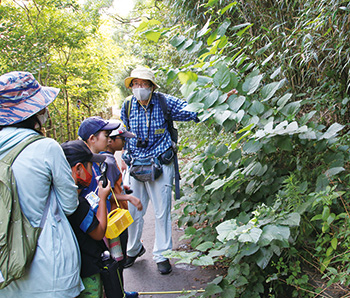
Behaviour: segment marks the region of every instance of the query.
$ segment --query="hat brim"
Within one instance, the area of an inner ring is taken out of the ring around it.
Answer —
[[[152,80],[146,77],[144,77],[140,75],[141,76],[135,77],[127,77],[124,81],[126,88],[131,89],[130,85],[133,79],[141,79],[150,81],[154,84],[155,88],[156,90],[156,88],[160,88],[158,84],[157,84]]]
[[[109,123],[102,127],[100,130],[108,130],[108,131],[116,129],[121,125],[118,123],[109,122]]]
[[[99,154],[92,154],[92,156],[90,160],[89,161],[93,162],[100,163],[104,161],[105,161],[106,157],[106,156]]]
[[[5,126],[21,122],[25,120],[34,115],[45,108],[55,100],[60,90],[59,88],[51,87],[41,86],[38,92],[33,96],[22,101],[9,104],[4,104],[0,105],[0,126]]]
[[[136,137],[134,134],[128,131],[125,132],[119,135],[126,138],[132,138]]]

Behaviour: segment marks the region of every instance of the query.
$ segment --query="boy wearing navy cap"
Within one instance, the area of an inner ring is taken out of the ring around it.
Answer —
[[[85,142],[93,153],[97,154],[106,149],[108,142],[108,137],[111,131],[117,128],[118,126],[117,124],[109,122],[98,116],[94,116],[86,119],[82,122],[78,130],[78,134],[81,139]],[[93,163],[92,170],[92,180],[89,186],[83,189],[81,193],[83,196],[87,196],[89,193],[97,191],[98,185],[97,180],[101,173],[98,163]],[[109,201],[107,203],[108,212],[111,209]]]

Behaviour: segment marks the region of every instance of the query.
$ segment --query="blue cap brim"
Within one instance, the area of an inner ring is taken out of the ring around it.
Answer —
[[[119,127],[121,125],[117,123],[118,124],[114,123],[109,123],[107,124],[100,129],[101,130],[106,130],[110,131],[108,130],[113,130]]]

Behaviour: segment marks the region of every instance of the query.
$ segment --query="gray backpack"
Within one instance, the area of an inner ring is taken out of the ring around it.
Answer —
[[[20,143],[0,160],[0,289],[2,289],[14,280],[21,278],[32,261],[34,256],[39,236],[47,216],[49,204],[49,199],[47,201],[42,219],[39,227],[35,228],[31,225],[21,210],[19,202],[17,188],[15,178],[13,174],[12,167],[13,162],[23,149],[34,141],[45,138],[39,135],[35,135]]]

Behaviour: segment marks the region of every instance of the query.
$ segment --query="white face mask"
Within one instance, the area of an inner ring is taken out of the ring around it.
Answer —
[[[44,125],[47,120],[49,115],[48,110],[46,107],[44,113],[40,114],[37,115],[37,118],[41,125],[42,126]]]
[[[142,101],[148,100],[151,93],[152,93],[152,89],[151,87],[149,88],[138,88],[132,89],[133,93],[137,100]]]

